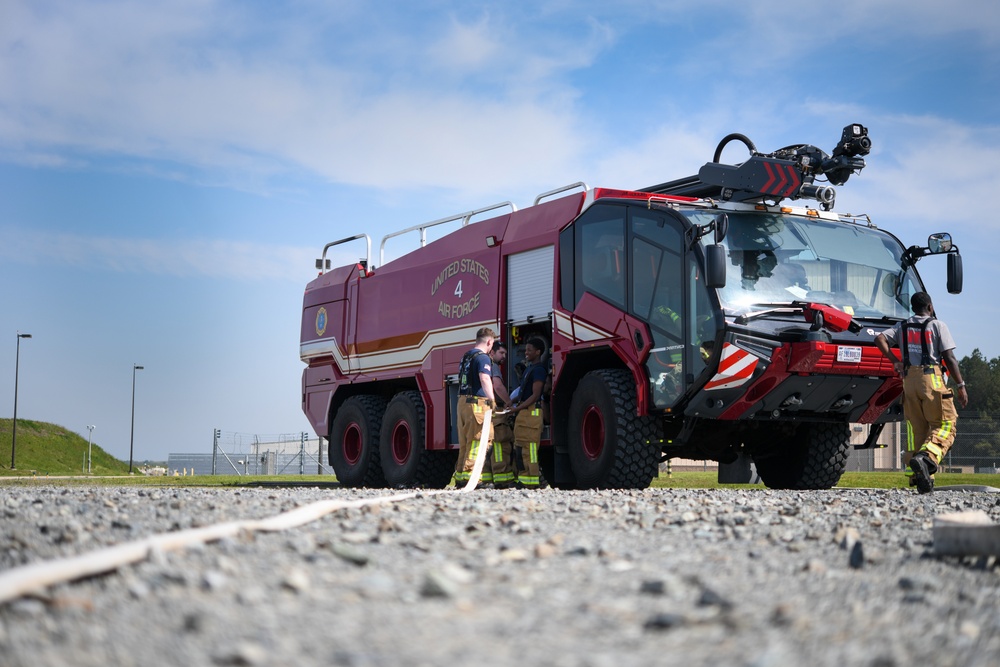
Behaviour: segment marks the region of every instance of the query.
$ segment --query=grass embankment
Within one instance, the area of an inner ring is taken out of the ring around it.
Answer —
[[[60,426],[49,423],[17,419],[16,470],[11,470],[13,419],[0,419],[0,476],[63,475],[77,475],[83,473],[88,446],[88,440]],[[94,443],[91,452],[91,467],[93,475],[128,475],[128,464],[113,457]]]

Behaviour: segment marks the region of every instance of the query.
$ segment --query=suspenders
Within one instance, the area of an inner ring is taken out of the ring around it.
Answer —
[[[926,319],[920,326],[921,358],[920,365],[926,367],[932,365],[931,357],[926,333],[928,326],[935,318],[932,316]],[[901,324],[901,342],[900,347],[902,359],[904,366],[904,373],[911,367],[909,352],[908,327],[908,320],[904,320]]]

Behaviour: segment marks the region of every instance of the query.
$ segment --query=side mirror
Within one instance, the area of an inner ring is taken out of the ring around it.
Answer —
[[[927,245],[931,254],[937,254],[946,253],[950,251],[953,245],[951,236],[947,233],[937,233],[929,236]]]
[[[727,213],[722,213],[716,217],[714,221],[714,239],[716,244],[720,244],[725,238],[728,232],[729,222]]]
[[[706,286],[709,288],[724,288],[726,285],[726,255],[724,246],[717,244],[713,244],[705,246],[706,268]]]
[[[958,294],[962,292],[963,281],[962,260],[960,255],[957,252],[948,254],[947,261],[947,289],[950,294]]]

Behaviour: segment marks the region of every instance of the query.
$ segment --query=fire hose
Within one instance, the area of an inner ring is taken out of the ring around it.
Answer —
[[[172,551],[229,537],[256,532],[276,532],[298,527],[319,519],[337,510],[400,502],[405,500],[452,492],[446,488],[440,490],[407,492],[384,497],[353,500],[321,500],[265,519],[233,521],[180,531],[159,534],[75,556],[29,564],[11,569],[0,575],[0,604],[41,591],[46,587],[113,571],[123,566],[145,560],[151,553]],[[488,447],[480,447],[468,483],[458,491],[465,493],[474,490],[479,483]],[[487,409],[479,442],[487,442],[492,413]]]

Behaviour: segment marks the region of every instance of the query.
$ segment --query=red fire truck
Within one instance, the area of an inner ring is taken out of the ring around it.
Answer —
[[[457,451],[456,412],[458,365],[481,326],[493,326],[509,344],[507,382],[516,384],[515,366],[525,341],[537,335],[547,342],[553,385],[541,459],[546,478],[563,488],[646,488],[657,474],[659,463],[673,457],[720,461],[720,473],[754,465],[769,488],[830,488],[840,479],[850,450],[850,424],[871,424],[865,447],[874,447],[884,424],[901,419],[901,382],[873,344],[876,333],[909,315],[909,295],[924,288],[915,265],[925,255],[946,254],[948,292],[961,291],[962,260],[948,233],[932,234],[926,246],[907,246],[863,216],[833,213],[835,188],[864,167],[871,144],[863,125],[847,125],[832,154],[802,143],[764,154],[740,133],[727,136],[697,175],[636,190],[593,188],[582,182],[540,194],[526,209],[507,202],[410,227],[382,238],[376,267],[370,238],[363,233],[327,244],[317,265],[320,275],[306,286],[301,327],[302,406],[316,433],[329,440],[329,459],[339,481],[348,486],[446,486],[451,479]],[[365,240],[367,253],[360,262],[332,269],[326,255],[332,247]],[[402,234],[420,234],[420,247],[384,263],[385,242]],[[733,140],[743,143],[751,155],[739,165],[720,164],[721,150]],[[458,228],[427,244],[426,229],[447,223]],[[784,200],[811,200],[812,206],[785,206]]]

